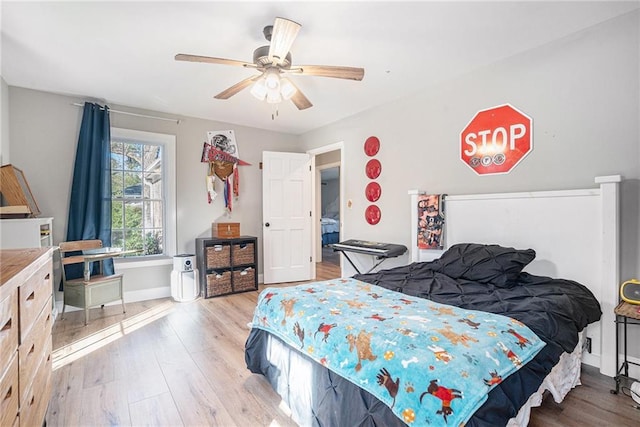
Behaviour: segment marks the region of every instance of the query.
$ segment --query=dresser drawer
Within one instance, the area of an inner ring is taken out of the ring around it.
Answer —
[[[50,300],[52,293],[52,262],[50,258],[49,261],[45,264],[30,277],[19,287],[20,321],[20,342],[22,342],[30,331],[34,322],[44,306]]]
[[[0,378],[0,426],[13,426],[18,413],[19,403],[19,395],[18,391],[19,383],[18,355],[15,352],[13,358],[8,365],[8,369]]]
[[[34,323],[31,331],[20,345],[19,351],[20,389],[20,395],[24,400],[27,389],[34,379],[37,370],[40,365],[43,358],[51,353],[52,337],[52,314],[48,304],[42,311]],[[51,304],[51,298],[49,298],[49,304]]]
[[[18,345],[18,297],[17,299],[18,292],[15,288],[4,300],[0,301],[0,375],[2,375],[3,368],[8,365],[16,350]],[[0,424],[4,426],[6,424]]]
[[[30,427],[35,426],[41,426],[43,423],[51,394],[52,380],[52,356],[50,351],[43,359],[37,370],[33,383],[26,393],[26,397],[21,401],[20,410],[20,426]]]

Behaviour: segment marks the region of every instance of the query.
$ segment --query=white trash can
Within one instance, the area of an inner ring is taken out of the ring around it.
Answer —
[[[195,267],[196,263],[196,256],[193,254],[178,254],[173,257],[173,269],[171,273],[171,294],[174,300],[180,302],[192,301],[198,297],[200,290],[198,276],[198,271]]]

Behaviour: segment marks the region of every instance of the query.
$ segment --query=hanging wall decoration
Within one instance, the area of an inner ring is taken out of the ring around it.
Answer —
[[[376,159],[371,159],[366,165],[365,170],[367,177],[371,179],[375,179],[379,177],[382,169],[380,161]]]
[[[380,176],[382,169],[380,161],[376,158],[372,158],[366,163],[365,170],[366,176],[373,181],[368,183],[365,189],[365,197],[370,202],[375,202],[380,199],[382,192],[380,184],[374,181],[376,179]],[[364,152],[367,156],[372,157],[379,153],[380,147],[380,140],[375,136],[370,136],[365,140],[364,147]],[[365,209],[365,220],[372,225],[376,225],[381,220],[381,212],[379,206],[371,204]]]
[[[478,175],[507,174],[514,168],[533,150],[532,125],[532,119],[520,110],[508,104],[498,106],[477,112],[460,134],[460,159]]]
[[[378,206],[376,205],[371,205],[366,208],[365,213],[365,218],[369,224],[374,225],[375,225],[380,221],[381,217],[381,212]]]
[[[382,191],[380,186],[377,182],[373,181],[366,186],[365,193],[366,197],[368,201],[373,202],[377,201],[380,197]]]
[[[380,142],[378,138],[374,136],[370,136],[365,142],[364,149],[366,155],[370,157],[374,156],[378,153],[380,146]]]
[[[445,195],[441,194],[434,194],[430,195],[420,195],[418,198],[418,243],[418,248],[423,249],[442,249],[443,245],[444,213],[444,201]]]
[[[222,182],[224,195],[225,207],[229,212],[232,211],[232,199],[239,197],[239,174],[238,167],[250,164],[239,159],[237,144],[233,130],[225,131],[207,131],[207,140],[204,144],[201,158],[201,162],[209,163],[209,167],[206,180],[208,203],[212,203],[218,195],[215,190],[217,178]]]

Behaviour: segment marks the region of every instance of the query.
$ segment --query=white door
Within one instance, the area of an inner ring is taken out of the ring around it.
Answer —
[[[311,250],[311,155],[304,153],[265,152],[263,154],[263,234],[264,284],[310,280],[312,263]]]

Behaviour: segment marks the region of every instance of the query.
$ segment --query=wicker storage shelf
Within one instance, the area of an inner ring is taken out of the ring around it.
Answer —
[[[250,242],[241,242],[243,243],[233,244],[232,247],[232,257],[234,266],[249,264],[255,264],[254,254],[255,250],[254,243]]]
[[[206,248],[207,269],[216,268],[223,268],[231,266],[231,257],[230,259],[231,248],[229,244],[217,244]]]
[[[211,274],[206,275],[206,280],[207,286],[206,291],[207,296],[215,296],[227,294],[232,292],[232,271],[225,271],[223,272],[215,272]]]
[[[257,283],[255,279],[255,270],[249,266],[248,268],[241,270],[233,270],[233,287],[236,292],[251,290],[257,290]]]
[[[202,296],[206,298],[221,296],[237,292],[253,291],[258,289],[257,259],[257,238],[250,236],[243,236],[236,238],[196,238],[196,256]]]

